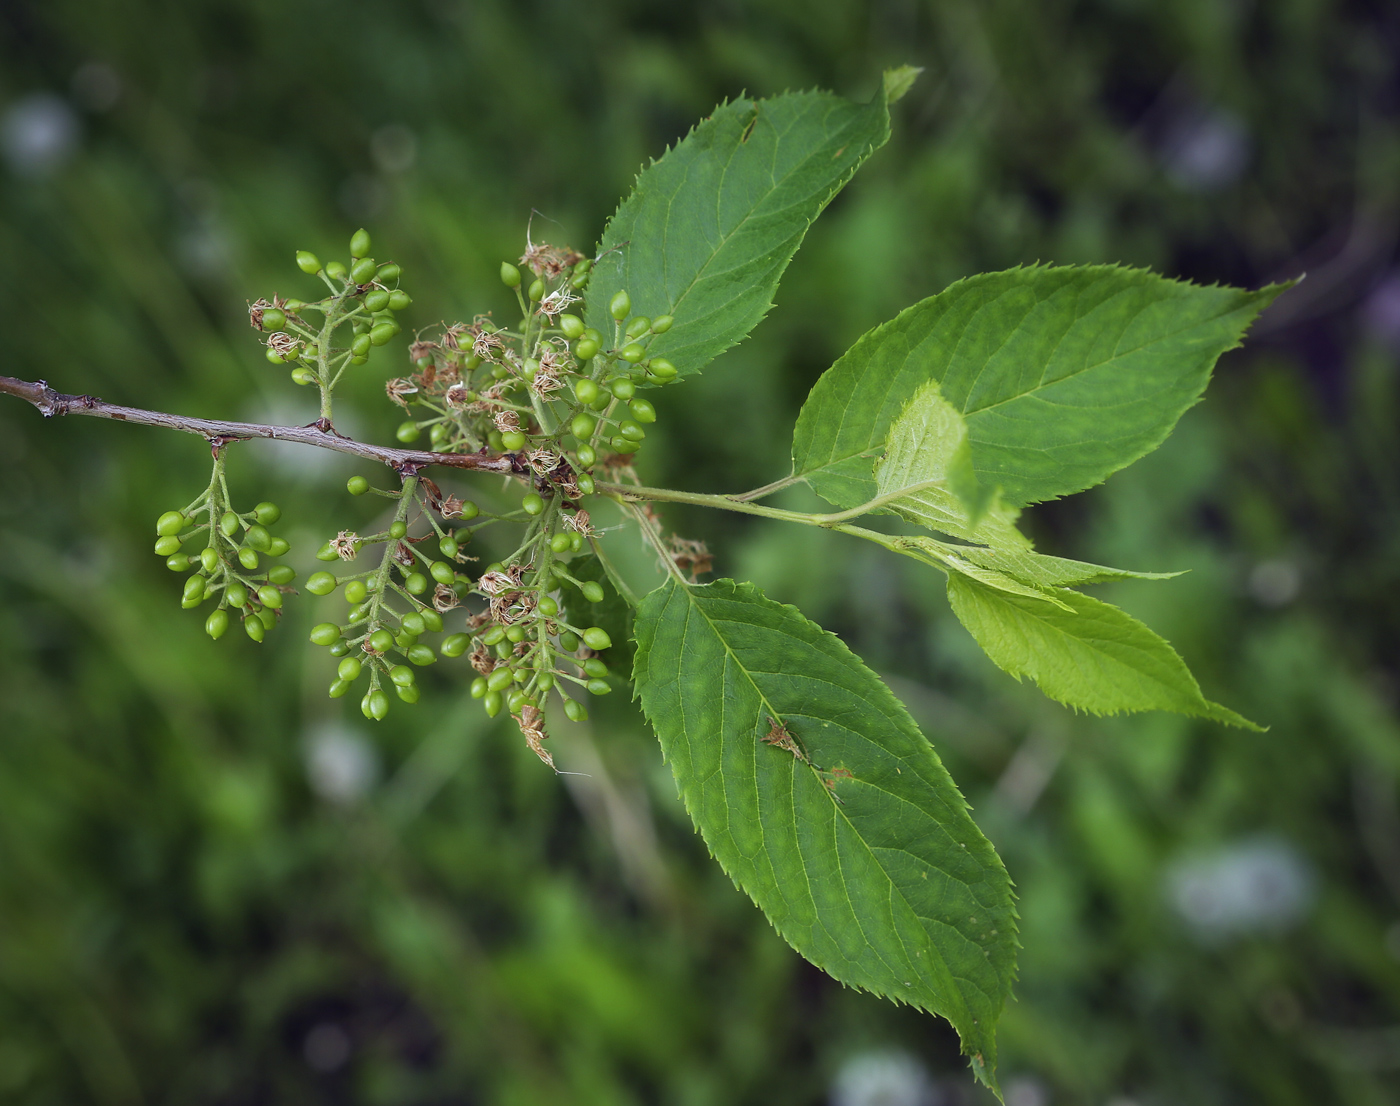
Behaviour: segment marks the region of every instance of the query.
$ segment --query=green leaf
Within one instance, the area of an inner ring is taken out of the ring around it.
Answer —
[[[929,382],[919,389],[890,427],[885,453],[874,467],[876,497],[884,508],[930,528],[957,537],[996,546],[1029,547],[1029,541],[1014,526],[1019,512],[1002,504],[999,495],[979,482],[974,471],[966,421],[941,395],[938,382]]]
[[[1160,573],[1138,572],[1040,554],[1029,549],[989,548],[978,546],[953,546],[941,543],[945,554],[985,569],[993,570],[1026,584],[1041,588],[1070,587],[1127,579],[1160,580],[1173,578],[1183,573]]]
[[[868,156],[888,139],[890,122],[883,88],[870,103],[860,106],[825,92],[799,92],[756,101],[744,97],[721,106],[664,156],[647,167],[605,230],[587,292],[587,319],[611,343],[615,327],[607,307],[615,291],[627,289],[636,315],[674,315],[674,327],[651,342],[648,353],[672,360],[682,376],[698,372],[717,355],[742,340],[767,313],[780,278],[812,222]]]
[[[818,381],[801,412],[794,437],[794,471],[839,507],[854,507],[874,497],[870,463],[884,447],[891,425],[912,397],[929,381],[939,382],[942,396],[966,419],[974,473],[981,484],[1000,489],[1008,505],[1021,506],[1077,492],[1094,485],[1160,445],[1184,411],[1198,400],[1221,353],[1237,345],[1255,316],[1289,285],[1273,285],[1255,292],[1169,280],[1146,271],[1111,266],[1034,267],[969,277],[862,336]]]
[[[1257,730],[1261,728],[1229,709],[1205,699],[1182,659],[1164,639],[1118,608],[1071,590],[1056,587],[1051,593],[1064,605],[1058,606],[996,590],[965,575],[949,574],[948,595],[954,612],[994,663],[1017,678],[1028,676],[1052,699],[1093,714],[1162,710],[1208,718],[1222,723]]]
[[[970,818],[965,802],[926,739],[888,688],[839,641],[790,607],[767,600],[754,586],[722,580],[701,588],[670,582],[645,597],[637,618],[636,692],[659,737],[690,815],[721,865],[802,955],[844,983],[937,1013],[954,1024],[979,1076],[990,1084],[995,1064],[994,1028],[1014,975],[1015,917],[1008,878],[995,852]]]

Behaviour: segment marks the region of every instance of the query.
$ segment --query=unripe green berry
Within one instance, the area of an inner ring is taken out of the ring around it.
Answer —
[[[524,628],[514,624],[506,629],[505,637],[508,642],[514,643],[518,643],[524,640],[526,633]]]
[[[420,436],[420,430],[416,423],[412,420],[407,420],[398,426],[395,433],[396,437],[399,441],[407,444],[416,441]]]
[[[412,644],[407,651],[407,657],[412,664],[419,666],[425,666],[436,662],[437,658],[431,647],[425,644]]]
[[[504,451],[505,448],[501,432],[493,429],[488,432],[487,439],[488,446],[493,450],[497,452]]]
[[[164,537],[176,535],[183,529],[187,521],[184,515],[176,511],[169,511],[162,514],[158,519],[156,525],[156,532],[159,537]]]
[[[573,389],[576,397],[581,404],[590,405],[596,400],[599,394],[599,387],[596,382],[588,378],[582,378],[574,383]]]
[[[467,501],[462,505],[460,518],[463,520],[470,520],[476,518],[480,512],[478,505],[471,501]]]
[[[232,510],[224,512],[219,521],[219,529],[226,537],[232,537],[238,530],[240,525],[240,521],[238,517]]]
[[[436,611],[429,608],[424,608],[418,612],[419,616],[422,620],[427,631],[434,633],[440,632],[443,628],[443,622],[440,614]]]
[[[267,551],[268,555],[275,557],[279,557],[284,555],[291,549],[289,544],[284,538],[273,536],[270,541],[269,547]]]
[[[455,539],[448,534],[439,539],[438,547],[440,552],[443,557],[451,559],[456,557],[459,551],[459,546]]]
[[[263,607],[254,614],[263,624],[265,629],[268,630],[275,628],[277,621],[277,612],[269,608]]]
[[[505,638],[505,629],[500,626],[491,626],[485,633],[481,635],[481,639],[484,644],[488,646],[494,646]]]
[[[620,321],[624,319],[630,314],[631,308],[630,295],[624,290],[619,290],[611,299],[609,305],[609,312],[615,320]]]
[[[581,533],[576,531],[570,534],[571,545],[573,552],[580,552],[582,548],[584,539]]]
[[[519,269],[515,266],[507,262],[502,262],[500,269],[500,279],[505,286],[511,288],[515,288],[519,286],[522,278]]]
[[[374,289],[364,295],[363,302],[366,309],[371,312],[381,312],[388,308],[390,300],[389,292],[381,289]]]
[[[645,437],[645,431],[639,424],[632,420],[625,420],[619,424],[619,434],[634,441],[642,441]]]
[[[325,647],[333,645],[341,637],[341,628],[335,623],[326,622],[313,626],[308,639],[314,644]]]
[[[586,708],[580,701],[571,698],[565,697],[564,702],[564,710],[567,717],[574,722],[582,722],[588,719],[588,713]]]
[[[674,321],[672,315],[661,315],[653,319],[651,325],[651,332],[655,334],[661,334],[671,329]]]
[[[580,337],[584,333],[585,325],[582,319],[575,315],[568,313],[559,315],[558,326],[568,340],[572,341]]]
[[[301,250],[296,252],[296,264],[303,272],[309,275],[313,275],[321,269],[321,265],[315,254],[308,251]]]
[[[595,581],[585,581],[580,588],[581,593],[586,600],[591,603],[596,603],[601,602],[604,598],[604,591],[600,584]]]
[[[444,657],[455,658],[462,656],[470,646],[470,636],[465,633],[458,633],[445,638],[440,645],[439,650]]]
[[[172,536],[166,536],[157,539],[154,546],[154,551],[157,556],[169,557],[179,551],[182,543],[178,537]]]
[[[594,416],[581,412],[575,415],[570,425],[570,429],[575,438],[585,443],[593,434],[597,425],[597,420]]]
[[[388,343],[399,332],[396,324],[385,322],[374,324],[369,333],[370,343],[375,346],[381,346]]]
[[[268,579],[272,584],[281,585],[290,585],[296,576],[296,570],[288,565],[276,565],[268,572]]]
[[[406,292],[401,289],[395,289],[390,293],[388,304],[389,310],[394,311],[400,311],[405,309],[412,304],[411,298]]]
[[[318,560],[329,562],[339,560],[339,555],[328,540],[318,549],[315,555]]]
[[[395,690],[398,697],[401,701],[411,705],[419,701],[420,695],[420,689],[416,686],[411,685],[409,686],[396,686]]]
[[[583,663],[583,669],[586,675],[593,678],[602,678],[607,676],[609,670],[607,665],[601,660],[595,657],[586,659]]]
[[[271,545],[271,536],[267,529],[259,523],[254,523],[247,530],[244,537],[244,542],[247,546],[260,552],[268,552]]]
[[[196,603],[205,597],[207,581],[202,575],[197,574],[188,578],[185,583],[182,595],[184,600]]]
[[[523,448],[526,443],[526,436],[523,432],[517,431],[505,431],[501,436],[504,449],[508,451],[517,451]]]
[[[282,310],[270,307],[263,309],[261,317],[261,329],[266,332],[279,332],[285,329],[286,323],[286,315]]]
[[[357,657],[346,656],[340,662],[337,669],[337,675],[341,680],[352,681],[357,679],[362,670],[362,663]]]
[[[426,628],[422,618],[417,612],[409,612],[402,617],[400,621],[401,629],[416,636],[420,635],[424,632]]]
[[[594,626],[585,630],[582,636],[584,644],[594,651],[601,651],[611,647],[612,643],[609,635],[602,628]]]
[[[544,508],[544,501],[536,492],[528,492],[522,499],[521,505],[527,515],[533,516],[537,516],[543,512]]]
[[[552,617],[557,614],[559,609],[558,604],[551,596],[544,596],[537,602],[537,610],[540,615],[547,618]]]
[[[647,333],[651,328],[651,320],[645,316],[635,316],[628,323],[624,332],[627,339],[635,339]]]
[[[343,697],[350,689],[353,681],[345,679],[337,679],[330,684],[328,691],[329,697],[333,699]]]
[[[306,581],[306,589],[314,595],[323,596],[328,595],[335,590],[338,580],[333,574],[325,571],[319,571],[312,574]]]
[[[485,710],[489,717],[496,717],[501,711],[503,704],[503,699],[499,691],[494,691],[488,690],[483,697],[483,705]]]
[[[266,359],[273,364],[284,364],[286,359],[278,350],[271,348],[267,348],[265,355]]]
[[[641,447],[641,442],[637,440],[629,438],[619,434],[610,439],[609,444],[616,452],[623,454],[630,454],[635,452]]]
[[[229,624],[229,619],[226,609],[217,609],[208,616],[205,625],[206,633],[213,639],[218,640],[226,631]]]
[[[592,339],[585,338],[579,340],[574,347],[574,353],[579,362],[586,362],[592,360],[599,352],[600,344]]]
[[[444,562],[436,561],[431,564],[429,570],[432,577],[435,581],[441,584],[452,584],[455,579],[455,573],[452,567]]]
[[[507,697],[507,706],[510,713],[518,715],[528,700],[524,692],[519,690],[516,690],[509,693]]]
[[[364,620],[371,612],[373,604],[370,602],[363,602],[352,607],[347,614],[347,624],[358,624]]]
[[[382,628],[373,632],[368,639],[370,646],[373,651],[381,654],[387,652],[394,645],[394,635]]]
[[[292,370],[290,376],[294,383],[301,385],[309,385],[315,383],[317,379],[316,374],[308,369],[299,367]]]
[[[609,382],[609,389],[618,399],[626,401],[632,399],[635,393],[635,384],[631,379],[624,377]]]
[[[355,259],[365,258],[369,253],[371,248],[371,237],[365,229],[360,228],[351,236],[349,248],[350,256]]]
[[[656,414],[654,406],[646,399],[638,397],[633,399],[628,406],[636,422],[649,424],[656,422]]]
[[[386,717],[390,706],[388,696],[381,690],[376,689],[368,693],[362,701],[362,712],[368,718],[378,721]]]
[[[349,271],[351,280],[357,285],[367,284],[374,280],[378,266],[371,258],[365,257],[355,261]]]
[[[571,653],[576,651],[580,644],[580,640],[578,636],[571,631],[567,631],[559,636],[559,647],[565,652]]]
[[[367,493],[370,488],[370,484],[366,478],[362,476],[353,476],[347,482],[347,491],[352,495],[359,496]]]
[[[427,591],[429,586],[428,578],[420,572],[414,572],[404,579],[404,589],[412,595],[420,595]]]
[[[399,540],[405,537],[407,533],[407,525],[401,520],[396,520],[388,527],[388,535],[391,540]]]
[[[248,591],[244,585],[236,581],[228,584],[225,589],[225,595],[229,604],[235,608],[244,608],[248,602]]]
[[[553,534],[550,540],[550,545],[553,552],[557,554],[562,554],[569,551],[571,547],[569,534],[562,532]]]
[[[416,682],[416,675],[409,666],[399,665],[391,669],[389,673],[390,680],[395,684],[399,686],[410,686]]]
[[[545,292],[545,284],[542,279],[536,278],[530,285],[527,291],[528,299],[532,302],[537,302],[543,299]]]
[[[584,468],[590,468],[596,461],[596,451],[591,445],[585,444],[579,446],[575,453],[579,465]],[[591,478],[588,478],[588,486],[585,490],[583,481],[587,477],[587,473],[580,473],[575,480],[583,494],[591,494],[593,490]]]
[[[276,610],[282,606],[282,597],[280,592],[276,587],[269,584],[259,588],[257,593],[260,601],[264,607]]]
[[[344,657],[350,652],[351,644],[343,638],[329,647],[328,652],[331,656],[338,659]]]
[[[344,280],[347,275],[346,267],[341,263],[337,261],[328,262],[324,267],[324,271],[326,276],[334,280]]]
[[[177,553],[168,557],[166,561],[167,568],[175,572],[183,572],[187,570],[191,559],[186,555],[182,553]]]
[[[677,376],[678,370],[667,358],[651,358],[646,369],[651,376],[663,381],[671,379]]]
[[[477,677],[470,683],[469,692],[473,699],[481,699],[486,695],[488,690],[486,681],[484,677]]]
[[[514,674],[511,668],[502,666],[493,670],[487,677],[487,686],[489,691],[499,691],[510,686],[514,679]]]
[[[640,362],[645,356],[646,352],[645,348],[639,343],[634,342],[626,344],[620,351],[619,355],[623,360],[632,363]]]
[[[243,623],[245,631],[248,637],[255,642],[260,643],[264,640],[266,632],[266,628],[262,622],[258,617],[246,617]]]
[[[387,263],[380,266],[376,275],[376,279],[384,283],[392,283],[400,278],[401,274],[401,267],[394,263]]]
[[[395,635],[394,640],[395,645],[402,649],[406,650],[417,641],[417,635],[401,631]]]
[[[364,579],[353,580],[346,584],[343,592],[345,600],[352,605],[357,605],[365,601],[368,593],[368,588]]]
[[[589,693],[595,695],[602,695],[610,693],[612,689],[606,680],[594,678],[588,681],[586,687]]]
[[[276,504],[269,501],[263,501],[256,505],[252,510],[258,522],[265,526],[271,526],[278,522],[282,515],[282,511]]]

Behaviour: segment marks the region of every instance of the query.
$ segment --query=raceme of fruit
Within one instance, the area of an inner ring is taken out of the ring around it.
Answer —
[[[1134,618],[1078,589],[1114,579],[1162,577],[1044,555],[1022,534],[1017,517],[1030,505],[1088,489],[1157,447],[1204,390],[1217,360],[1286,286],[1251,291],[1194,285],[1119,266],[1033,266],[968,277],[867,332],[816,382],[794,429],[791,473],[756,491],[729,497],[645,487],[633,469],[664,412],[660,391],[697,374],[760,323],[809,225],[889,134],[889,110],[918,72],[901,68],[863,105],[817,91],[726,103],[640,175],[591,255],[530,239],[522,256],[499,267],[520,314],[507,326],[486,315],[414,333],[404,373],[384,385],[401,418],[392,446],[366,446],[338,436],[332,420],[336,385],[402,336],[398,314],[411,306],[399,265],[374,259],[370,234],[356,230],[344,261],[297,250],[294,261],[321,298],[257,300],[249,320],[266,338],[266,357],[320,392],[320,418],[312,427],[205,430],[215,458],[208,486],[188,504],[157,518],[155,552],[183,578],[181,605],[206,609],[205,630],[217,640],[236,623],[261,643],[297,591],[274,503],[239,510],[226,487],[225,455],[240,438],[282,436],[355,454],[385,470],[351,476],[346,493],[386,500],[382,527],[328,537],[301,588],[327,604],[309,638],[331,654],[329,696],[355,694],[367,719],[420,698],[420,671],[442,659],[490,717],[508,711],[531,749],[552,768],[546,720],[552,709],[578,723],[589,717],[585,700],[628,684],[655,730],[690,814],[716,858],[799,952],[841,981],[941,1015],[955,1025],[976,1076],[995,1090],[996,1024],[1015,975],[1016,919],[1009,878],[928,741],[885,684],[836,638],[747,583],[698,581],[713,564],[705,545],[666,532],[653,504],[680,501],[833,530],[944,572],[952,611],[996,664],[1061,702],[1093,714],[1165,709],[1236,727],[1255,725],[1205,696],[1172,646]],[[656,556],[668,579],[644,596],[615,567],[593,519],[604,502]],[[834,508],[812,514],[763,506],[760,499],[804,481]],[[472,552],[484,526],[509,534],[513,552],[484,564]],[[45,386],[1,378],[4,388],[54,414],[63,399]],[[514,481],[513,506],[471,489],[472,469]],[[904,535],[860,525],[875,512],[899,517]],[[126,412],[125,420],[175,426],[174,416]],[[103,414],[100,400],[60,407],[62,412]],[[462,486],[448,490],[422,471],[435,466]]]

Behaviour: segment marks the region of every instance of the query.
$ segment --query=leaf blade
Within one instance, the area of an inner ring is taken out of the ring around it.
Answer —
[[[607,307],[614,292],[627,289],[636,315],[674,315],[674,327],[651,342],[649,354],[670,359],[683,377],[695,373],[721,352],[742,340],[766,314],[780,278],[811,223],[869,155],[885,143],[890,131],[885,88],[869,104],[858,105],[825,92],[791,93],[759,101],[741,98],[721,106],[684,139],[640,173],[633,190],[606,226],[586,294],[587,322],[611,341],[613,322]]]
[[[862,460],[880,450],[896,417],[916,391],[930,380],[939,382],[944,398],[967,419],[974,469],[979,482],[1001,488],[1007,504],[1018,507],[1087,489],[1161,444],[1184,411],[1199,399],[1219,355],[1237,345],[1253,318],[1290,285],[1275,285],[1254,291],[1195,285],[1117,266],[1034,267],[976,276],[959,282],[866,334],[819,379],[802,411],[794,437],[794,471],[835,504],[852,507],[871,498]]]
[[[1182,659],[1165,640],[1119,608],[1066,588],[1049,589],[1062,605],[1039,602],[991,588],[966,575],[949,573],[948,597],[955,614],[994,663],[1018,679],[1028,675],[1049,698],[1096,715],[1157,709],[1201,717],[1255,731],[1262,728],[1225,707],[1206,699]]]
[[[667,756],[688,810],[718,860],[800,953],[844,982],[934,1011],[953,1022],[982,1077],[990,1081],[995,1062],[993,1026],[1012,982],[1015,926],[1009,882],[995,853],[967,814],[965,803],[928,743],[886,686],[837,640],[794,610],[766,599],[754,587],[725,580],[696,589],[671,581],[646,597],[638,616],[634,686]],[[787,729],[801,755],[764,742],[773,721]]]

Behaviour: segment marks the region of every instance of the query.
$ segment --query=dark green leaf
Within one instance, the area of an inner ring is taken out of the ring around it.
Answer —
[[[615,329],[607,306],[618,289],[629,291],[634,313],[649,316],[674,315],[674,327],[651,342],[649,353],[670,359],[684,376],[697,372],[720,353],[742,340],[767,313],[782,273],[818,214],[890,132],[884,90],[868,104],[858,105],[825,92],[791,93],[759,101],[741,98],[720,107],[669,152],[646,168],[605,230],[588,288],[587,319],[610,343]]]
[[[968,815],[965,801],[901,703],[841,642],[790,607],[769,601],[755,587],[722,580],[700,588],[671,581],[645,598],[637,618],[636,690],[665,752],[688,810],[716,858],[801,954],[841,981],[943,1015],[956,1027],[979,1075],[990,1082],[995,1063],[995,1026],[1014,974],[1015,918],[1008,879],[996,854]]]

